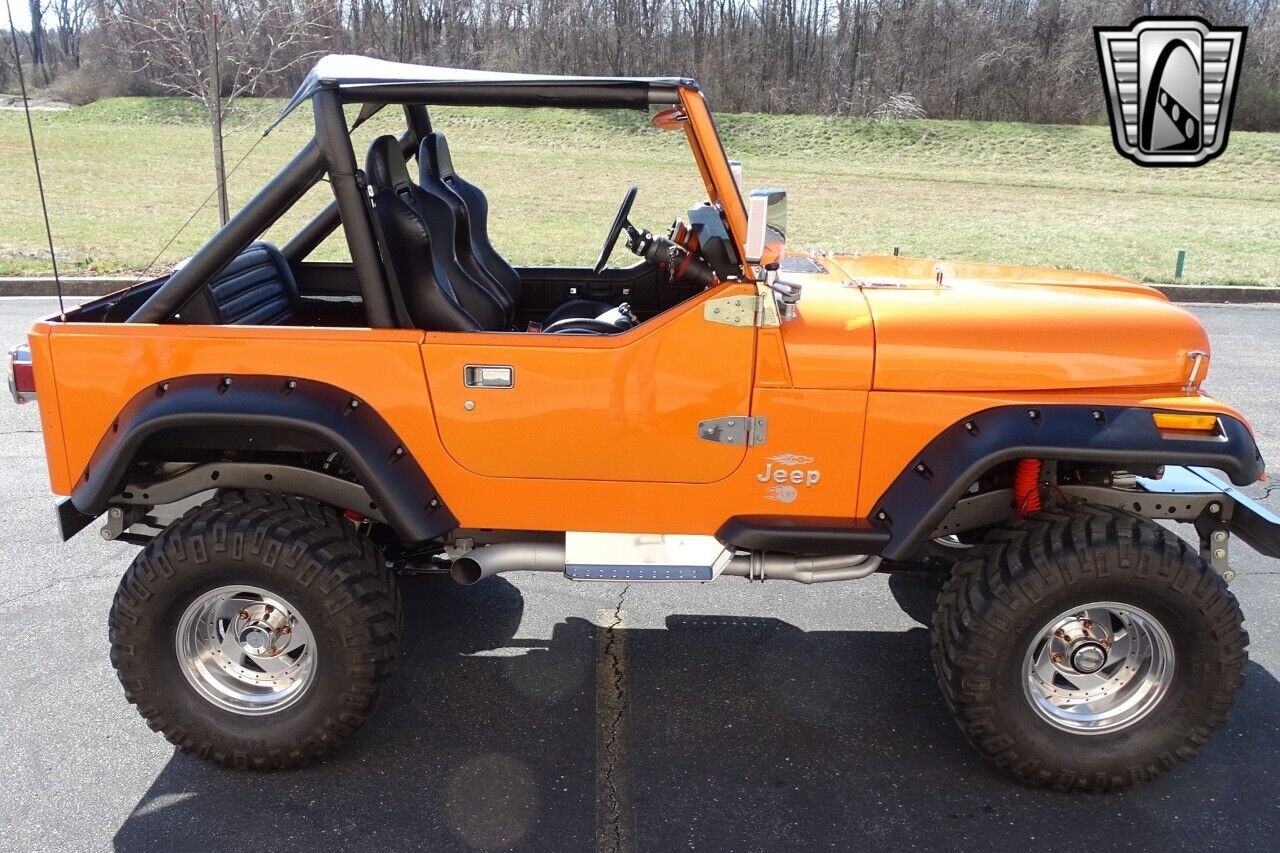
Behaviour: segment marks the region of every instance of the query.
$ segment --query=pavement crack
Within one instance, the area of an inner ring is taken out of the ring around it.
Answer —
[[[597,796],[597,850],[601,853],[624,853],[629,847],[623,816],[623,790],[621,770],[624,747],[624,728],[626,703],[625,634],[623,628],[625,598],[629,589],[628,584],[620,592],[612,611],[602,611],[603,621],[598,647],[597,666],[597,731],[598,773]]]
[[[39,587],[0,601],[0,608],[53,589],[64,584],[100,579],[114,579],[119,577],[119,572],[115,573],[90,573],[57,579]]]

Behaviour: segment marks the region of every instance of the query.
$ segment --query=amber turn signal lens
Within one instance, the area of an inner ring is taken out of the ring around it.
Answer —
[[[1154,423],[1158,429],[1206,432],[1216,432],[1218,428],[1218,418],[1214,415],[1158,412],[1153,414]]]

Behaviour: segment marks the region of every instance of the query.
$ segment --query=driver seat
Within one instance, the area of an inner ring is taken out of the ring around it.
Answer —
[[[453,210],[459,262],[494,292],[494,298],[506,307],[512,318],[524,292],[524,285],[517,271],[499,254],[490,241],[487,230],[488,207],[487,198],[480,188],[461,177],[454,169],[446,137],[442,133],[432,132],[423,139],[419,151],[419,183],[426,192],[441,199]],[[596,319],[617,310],[617,306],[603,301],[579,298],[569,300],[553,309],[543,322],[545,326],[567,319]]]

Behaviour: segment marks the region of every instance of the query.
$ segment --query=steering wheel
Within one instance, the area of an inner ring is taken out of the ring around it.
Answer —
[[[594,273],[601,274],[606,267],[610,257],[623,230],[629,226],[628,217],[638,193],[638,187],[632,184],[626,192],[616,217],[609,230],[600,255],[593,269]]]

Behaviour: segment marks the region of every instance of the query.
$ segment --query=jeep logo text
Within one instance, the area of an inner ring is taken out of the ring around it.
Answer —
[[[768,462],[763,472],[757,474],[756,479],[762,483],[776,483],[781,484],[788,483],[798,485],[813,486],[819,482],[821,475],[818,469],[796,469],[786,470],[780,467],[776,468],[772,462]]]

